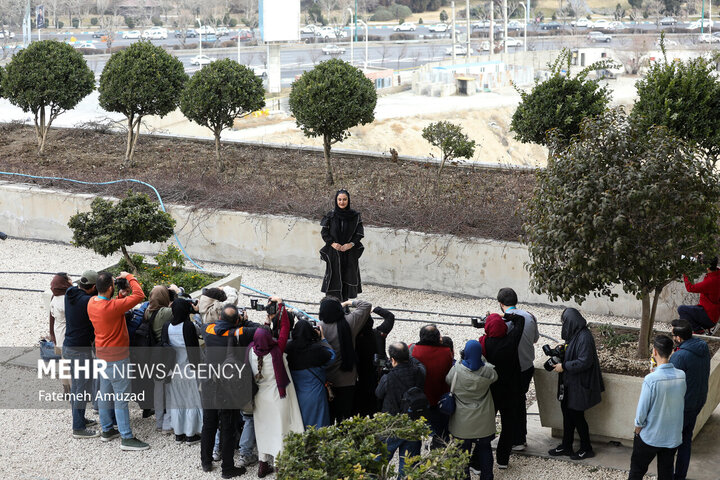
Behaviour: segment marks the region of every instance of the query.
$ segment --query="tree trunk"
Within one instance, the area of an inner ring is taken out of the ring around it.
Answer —
[[[126,166],[130,167],[134,166],[134,156],[135,148],[137,141],[139,137],[139,133],[141,122],[141,117],[139,117],[133,121],[135,122],[130,122],[129,127],[128,140],[128,144],[126,152]]]
[[[215,148],[217,167],[219,172],[223,172],[225,169],[225,167],[220,155],[220,134],[219,130],[214,132],[215,136]]]
[[[442,153],[442,157],[440,166],[438,172],[438,177],[439,177],[443,169],[446,162],[446,157],[443,151]]]
[[[328,135],[324,135],[324,141],[323,145],[324,149],[324,155],[326,166],[326,180],[329,185],[333,185],[334,181],[331,162],[330,160],[331,144],[330,138]]]
[[[126,261],[130,267],[134,275],[137,275],[137,268],[132,261],[132,260],[126,249],[125,245],[121,245],[121,250]]]
[[[131,157],[131,147],[133,143],[133,130],[134,116],[130,115],[128,118],[128,132],[126,145],[125,162],[125,166],[129,165]]]
[[[647,358],[649,352],[650,334],[652,326],[651,317],[652,313],[651,311],[650,292],[644,289],[641,294],[642,309],[641,318],[641,322],[637,353],[637,358],[642,359]]]

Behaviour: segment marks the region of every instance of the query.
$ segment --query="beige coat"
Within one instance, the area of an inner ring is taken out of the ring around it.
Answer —
[[[224,305],[229,304],[237,305],[238,299],[238,294],[236,289],[232,287],[226,286],[222,288],[225,292],[227,296],[226,301],[222,302],[204,295],[201,295],[198,302],[198,310],[202,318],[204,324],[216,323],[220,318]]]

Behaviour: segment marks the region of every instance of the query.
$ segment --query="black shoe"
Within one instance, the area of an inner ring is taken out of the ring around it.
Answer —
[[[202,470],[205,472],[211,472],[213,468],[212,463],[208,464],[202,464]]]
[[[148,418],[154,415],[155,413],[155,411],[151,409],[143,409],[142,414],[142,418]]]
[[[185,442],[188,445],[193,445],[198,443],[202,440],[201,439],[200,435],[192,435],[194,436],[186,437]]]
[[[594,457],[595,455],[593,450],[587,450],[581,449],[576,452],[569,457],[573,460],[583,460],[585,459]]]
[[[246,467],[232,467],[232,468],[222,472],[222,475],[221,475],[223,479],[228,479],[236,477],[243,475],[246,471]]]
[[[555,448],[548,451],[549,456],[570,456],[574,454],[574,453],[571,448],[567,448],[562,445],[560,445]]]
[[[180,435],[175,435],[175,439],[176,443],[182,443],[186,441],[186,435],[182,434]]]

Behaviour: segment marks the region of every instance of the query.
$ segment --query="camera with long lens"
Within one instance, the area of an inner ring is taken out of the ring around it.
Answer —
[[[391,361],[386,358],[376,353],[373,358],[373,365],[380,370],[382,374],[389,372],[391,365]]]
[[[553,348],[546,344],[542,348],[544,354],[549,357],[546,361],[543,366],[546,371],[552,371],[556,365],[562,363],[565,353],[567,346],[566,344],[559,345]]]
[[[251,309],[258,311],[265,311],[268,315],[273,316],[277,313],[277,302],[272,301],[267,304],[263,304],[259,303],[258,299],[251,299],[250,301],[251,305]]]
[[[474,328],[481,329],[485,327],[487,315],[483,316],[475,317],[471,317],[471,323]]]
[[[115,287],[119,290],[125,290],[129,289],[129,283],[127,279],[118,277],[114,279],[114,283]]]

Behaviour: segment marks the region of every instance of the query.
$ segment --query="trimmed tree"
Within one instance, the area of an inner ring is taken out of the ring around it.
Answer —
[[[307,137],[323,137],[323,142],[327,182],[332,185],[334,180],[330,157],[332,144],[342,141],[350,136],[349,129],[360,124],[366,124],[374,121],[374,111],[377,100],[377,95],[372,81],[367,78],[361,70],[340,59],[332,59],[321,63],[311,70],[304,73],[293,84],[288,103],[298,126]]]
[[[251,69],[230,59],[222,59],[205,66],[190,79],[183,92],[180,101],[180,109],[187,118],[213,131],[215,139],[215,146],[217,166],[220,171],[225,170],[220,154],[220,137],[223,130],[233,126],[235,119],[243,117],[265,106],[265,94],[261,78],[256,77]]]
[[[127,118],[127,141],[124,165],[129,166],[133,165],[133,159],[142,119],[148,115],[156,115],[162,117],[175,110],[178,106],[181,93],[187,79],[182,62],[168,53],[162,48],[147,41],[138,41],[126,49],[113,54],[106,64],[100,79],[99,92],[99,104],[104,110],[122,113]]]
[[[654,62],[645,77],[636,83],[638,98],[633,107],[630,118],[638,127],[646,130],[656,125],[661,125],[677,136],[695,143],[716,163],[720,155],[720,83],[714,75],[715,62],[699,57],[683,62],[668,62],[666,56],[664,62]]]
[[[78,247],[86,247],[103,256],[109,256],[120,250],[129,266],[136,272],[136,267],[127,251],[127,247],[140,242],[164,242],[173,234],[175,221],[168,213],[161,210],[159,204],[155,203],[145,194],[136,194],[129,190],[127,197],[116,203],[100,197],[93,200],[90,212],[77,213],[69,219],[68,225],[73,232],[73,244]]]
[[[562,144],[567,144],[572,136],[579,133],[581,123],[584,118],[596,116],[602,113],[608,105],[610,98],[606,87],[601,87],[598,82],[587,78],[590,71],[607,67],[607,63],[596,63],[585,68],[574,77],[570,75],[571,52],[565,49],[550,67],[552,74],[550,78],[541,82],[537,81],[530,92],[519,90],[521,101],[512,117],[511,128],[518,140],[524,143],[534,143],[549,146],[547,135],[551,130],[555,130],[555,142],[562,139]]]
[[[61,114],[75,107],[80,101],[94,90],[95,83],[93,74],[87,65],[81,53],[68,44],[52,40],[44,40],[32,43],[14,56],[7,66],[2,83],[2,93],[10,102],[23,110],[33,114],[35,128],[40,155],[44,152],[48,132],[54,120]]]
[[[446,162],[451,161],[456,158],[466,158],[470,159],[474,154],[476,144],[474,140],[470,140],[468,136],[462,130],[462,126],[445,121],[440,121],[431,124],[425,127],[422,132],[422,137],[433,146],[439,148],[441,153],[441,163],[438,172],[439,176]]]
[[[699,274],[702,268],[688,258],[700,252],[711,254],[717,250],[720,191],[720,175],[714,171],[712,162],[698,155],[696,147],[674,136],[663,127],[652,128],[648,131],[635,127],[618,109],[584,121],[580,135],[572,138],[569,147],[563,148],[564,138],[551,137],[551,156],[546,169],[537,172],[537,185],[525,216],[523,241],[529,245],[531,286],[536,293],[546,293],[553,302],[559,299],[581,303],[591,294],[616,298],[613,287],[619,283],[625,292],[635,295],[642,303],[642,322],[637,353],[639,358],[646,358],[659,297],[665,286],[685,274]]]

